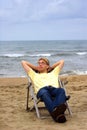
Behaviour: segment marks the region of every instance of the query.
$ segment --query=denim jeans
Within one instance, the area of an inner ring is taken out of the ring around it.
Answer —
[[[52,112],[54,108],[61,104],[65,103],[66,99],[66,97],[65,92],[63,88],[57,88],[50,86],[46,86],[42,88],[41,88],[37,94],[37,98],[40,98],[44,103],[49,112]]]

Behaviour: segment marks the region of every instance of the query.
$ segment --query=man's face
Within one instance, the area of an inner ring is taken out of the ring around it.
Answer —
[[[43,60],[39,60],[38,63],[38,71],[41,72],[47,72],[47,70],[49,66],[50,65],[46,65],[48,64]]]

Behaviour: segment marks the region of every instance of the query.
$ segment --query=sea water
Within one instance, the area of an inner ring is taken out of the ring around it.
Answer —
[[[64,59],[65,63],[63,68],[61,72],[62,75],[68,75],[79,74],[79,75],[83,74],[87,74],[87,40],[58,40],[48,41],[43,40],[41,41],[0,41],[0,77],[22,77],[27,75],[22,67],[21,62],[22,60],[26,60],[32,63],[33,64],[37,65],[37,60],[41,57],[45,57],[49,59],[50,61],[50,65],[51,65],[58,61],[62,59]]]

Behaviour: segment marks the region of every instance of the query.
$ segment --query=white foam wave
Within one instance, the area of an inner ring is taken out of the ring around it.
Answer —
[[[21,57],[25,55],[23,54],[19,54],[13,53],[15,54],[4,54],[4,56],[9,57]]]
[[[44,54],[33,54],[28,56],[35,57],[46,56],[48,57],[52,55],[48,53]]]
[[[77,70],[72,72],[75,74],[80,75],[85,75],[83,74],[87,75],[87,71],[83,71]]]
[[[87,71],[85,69],[84,71],[78,70],[71,70],[69,71],[65,71],[60,74],[65,75],[87,75]]]
[[[79,52],[75,54],[79,55],[86,55],[87,53],[87,52]]]
[[[25,56],[34,57],[40,57],[41,56],[46,57],[50,57],[52,55],[49,53],[43,53],[39,54],[41,53],[37,54],[32,54],[28,55],[30,54],[24,54],[15,53],[11,54],[6,54],[0,55],[0,56],[9,57],[21,57]]]

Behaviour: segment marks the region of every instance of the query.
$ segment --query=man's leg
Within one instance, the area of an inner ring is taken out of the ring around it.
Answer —
[[[37,93],[37,97],[41,99],[45,104],[45,105],[49,112],[52,112],[53,110],[53,100],[51,96],[49,91],[49,87],[47,87],[49,86],[45,87],[39,90],[38,95]]]
[[[65,103],[66,99],[66,97],[65,92],[63,88],[58,88],[50,87],[46,86],[48,87],[42,87],[44,88],[40,89],[37,95],[38,98],[42,98],[40,99],[44,101],[42,102],[44,102],[46,106],[50,113],[51,112],[52,112],[54,108],[60,105]],[[54,100],[53,98],[54,96]]]
[[[37,95],[38,98],[41,98],[45,104],[45,105],[47,108],[53,119],[57,122],[58,122],[62,123],[66,121],[66,119],[64,115],[64,113],[66,109],[66,107],[64,103],[65,103],[65,100],[66,98],[64,90],[59,88],[60,89],[58,89],[51,87],[45,87],[41,89],[40,90]],[[52,96],[54,96],[55,99],[53,100]],[[61,99],[62,96],[62,101]]]
[[[56,96],[54,98],[53,105],[54,109],[51,113],[51,115],[56,122],[62,123],[66,122],[66,118],[64,114],[65,110],[66,110],[66,106],[65,103],[66,99],[65,90],[62,88],[54,88],[56,89],[52,90],[52,95]]]
[[[54,98],[53,104],[54,108],[57,106],[58,106],[65,103],[66,99],[65,90],[62,88],[55,88],[52,92],[52,93],[55,97]]]

